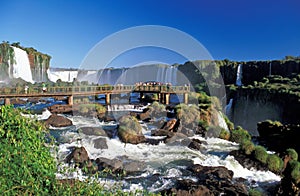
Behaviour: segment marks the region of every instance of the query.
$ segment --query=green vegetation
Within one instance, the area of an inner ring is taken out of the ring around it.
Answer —
[[[144,195],[157,195],[146,191],[124,192],[123,193],[121,185],[117,183],[108,189],[96,180],[98,174],[92,176],[83,181],[73,180],[58,180],[54,177],[57,170],[56,163],[50,152],[49,144],[45,144],[45,137],[47,133],[43,125],[35,119],[29,119],[21,115],[19,110],[15,109],[11,106],[0,106],[0,165],[0,192],[4,195],[96,195],[135,195],[139,194]],[[132,119],[127,121],[129,124]]]
[[[297,161],[293,160],[289,162],[290,165],[292,170],[291,175],[292,179],[295,184],[298,184],[300,181],[300,163]]]
[[[2,106],[0,109],[0,149],[1,147],[0,156],[0,192],[5,195],[46,195],[51,193],[55,188],[53,183],[55,180],[56,164],[50,153],[50,149],[44,145],[45,139],[45,134],[43,126],[35,120],[29,120],[21,116],[19,112],[10,106]]]
[[[245,141],[244,139],[240,145],[242,146],[240,146],[242,151],[247,155],[251,155],[254,150],[255,150],[255,146],[253,142],[249,140],[246,139]]]
[[[241,143],[245,140],[251,140],[251,136],[248,132],[248,131],[245,130],[239,126],[236,129],[232,130],[230,140],[231,141],[238,143]]]
[[[96,112],[96,114],[101,115],[105,113],[106,112],[106,108],[100,104],[80,104],[78,107],[78,111],[83,115],[88,115],[94,113],[92,112]]]
[[[220,135],[219,133],[219,138],[226,140],[229,140],[230,138],[230,132],[222,128],[221,127]]]
[[[281,172],[281,171],[283,167],[283,162],[281,158],[277,155],[273,154],[269,154],[271,155],[268,155],[267,160],[266,159],[267,166],[269,170],[274,172],[277,173]]]
[[[259,161],[262,163],[266,164],[267,162],[268,155],[266,150],[263,146],[257,145],[255,148],[254,153],[254,157]]]
[[[286,154],[291,157],[291,160],[293,160],[297,161],[298,159],[298,152],[297,154],[296,150],[290,148],[286,150]]]
[[[263,196],[263,193],[257,189],[250,189],[249,192],[249,196]]]
[[[175,110],[176,108],[176,114],[178,119],[180,119],[181,123],[184,125],[193,124],[191,123],[196,123],[196,125],[199,121],[200,113],[199,109],[196,105],[192,105],[181,104],[177,105],[176,104]]]

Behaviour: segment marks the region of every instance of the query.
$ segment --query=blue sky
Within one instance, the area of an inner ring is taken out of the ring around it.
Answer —
[[[238,0],[167,0],[163,1],[155,0],[140,1],[136,0],[128,1],[72,0],[0,0],[0,41],[19,42],[26,47],[33,47],[42,52],[52,56],[51,67],[78,68],[86,55],[99,41],[114,33],[127,28],[142,25],[161,25],[175,28],[190,35],[199,41],[210,53],[214,59],[225,59],[245,61],[250,60],[258,60],[281,59],[287,55],[300,56],[300,0],[254,0],[250,1]],[[115,66],[125,67],[135,63],[157,60],[168,63],[183,63],[184,59],[178,56],[146,49],[139,51],[133,55],[123,55],[123,59],[115,61]],[[152,53],[158,53],[166,58],[153,57],[142,58]]]

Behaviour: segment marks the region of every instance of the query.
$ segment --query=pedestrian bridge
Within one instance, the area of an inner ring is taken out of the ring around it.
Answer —
[[[156,93],[160,102],[165,104],[169,104],[169,100],[170,94],[182,94],[184,98],[184,102],[187,103],[188,99],[188,94],[190,91],[190,86],[179,86],[157,85],[118,85],[114,86],[108,85],[96,85],[76,86],[72,86],[55,86],[47,87],[47,91],[43,92],[41,87],[35,87],[29,88],[25,93],[25,89],[21,87],[4,88],[0,88],[0,98],[5,99],[4,104],[10,104],[10,99],[13,98],[41,97],[68,97],[68,104],[72,106],[74,96],[79,97],[93,96],[103,94],[105,95],[106,104],[110,104],[110,94],[120,94],[136,92],[134,93],[140,93],[140,97],[142,97],[144,93]]]

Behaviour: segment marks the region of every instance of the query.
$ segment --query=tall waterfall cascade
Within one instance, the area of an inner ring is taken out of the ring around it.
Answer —
[[[269,68],[269,76],[272,75],[272,63],[270,61]]]
[[[238,67],[237,72],[236,85],[238,86],[242,86],[242,64],[239,64]]]
[[[26,81],[29,82],[34,83],[32,76],[31,70],[30,68],[30,64],[27,52],[19,48],[15,47],[12,46],[13,49],[15,54],[15,61],[14,61],[12,66],[13,70],[12,77],[15,78],[21,78]]]

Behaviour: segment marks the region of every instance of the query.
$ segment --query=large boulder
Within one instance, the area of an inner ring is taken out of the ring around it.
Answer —
[[[138,144],[146,141],[146,139],[142,132],[142,128],[136,118],[129,115],[128,115],[121,117],[119,120],[118,135],[121,141],[125,143]]]
[[[45,122],[46,126],[61,127],[63,127],[72,126],[73,124],[71,120],[63,116],[62,116],[56,114],[52,114]]]
[[[93,140],[94,142],[94,147],[97,149],[108,149],[106,138],[103,138],[101,137]]]

